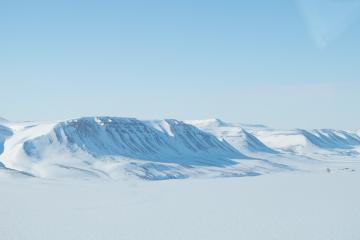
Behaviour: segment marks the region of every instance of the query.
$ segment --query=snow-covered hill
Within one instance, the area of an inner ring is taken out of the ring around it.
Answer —
[[[261,125],[250,125],[229,123],[216,119],[189,121],[184,122],[172,119],[149,121],[143,121],[132,118],[104,117],[87,117],[72,120],[53,122],[31,122],[15,123],[9,122],[0,124],[0,160],[2,172],[30,176],[53,178],[122,178],[137,177],[154,180],[175,178],[237,176],[251,176],[278,171],[299,170],[311,171],[324,169],[329,163],[341,165],[347,163],[356,164],[360,163],[360,136],[355,132],[335,130],[277,130]]]
[[[360,137],[354,132],[328,129],[316,130],[302,130],[304,129],[286,130],[262,129],[253,131],[254,135],[263,142],[272,148],[281,152],[290,153],[301,155],[305,155],[316,158],[316,156],[321,158],[321,154],[325,159],[328,155],[351,156],[356,156],[360,154],[355,148],[360,145]]]
[[[187,123],[192,124],[207,132],[212,133],[220,139],[224,139],[240,151],[250,155],[258,153],[268,153],[275,154],[288,153],[302,155],[312,155],[312,153],[330,153],[342,155],[355,155],[359,153],[356,150],[360,144],[360,137],[359,133],[350,131],[327,129],[320,129],[310,130],[298,129],[282,130],[274,129],[261,125],[238,124],[234,123],[227,123],[218,119],[209,119],[205,120],[198,120],[186,121]]]
[[[12,135],[12,131],[8,127],[1,125],[0,126],[0,156],[3,152],[4,148],[4,143],[6,139]]]
[[[231,158],[246,158],[244,156],[225,141],[220,141],[215,137],[192,126],[176,120],[167,120],[151,123],[144,122],[136,119],[124,118],[97,117],[95,118],[84,118],[58,123],[54,127],[48,134],[28,140],[24,142],[24,149],[27,155],[36,158],[43,158],[45,153],[51,148],[66,148],[72,152],[83,151],[94,157],[121,156],[136,159],[149,160],[163,162],[199,165],[213,165],[220,166],[232,164]]]
[[[253,135],[244,129],[239,124],[225,123],[224,121],[217,119],[208,119],[206,120],[190,120],[185,122],[192,124],[205,131],[213,134],[220,139],[224,139],[240,151],[250,154],[253,153],[271,153],[275,154],[277,152],[267,146]]]
[[[230,123],[217,119],[208,119],[206,120],[198,120],[186,121],[187,123],[192,124],[207,132],[212,133],[220,139],[224,139],[240,151],[251,157],[261,159],[266,159],[273,163],[284,164],[294,169],[306,171],[313,171],[317,169],[322,169],[327,164],[335,164],[340,166],[346,163],[350,163],[356,165],[360,164],[360,136],[357,132],[330,129],[312,130],[295,129],[283,130],[274,129],[261,125]]]
[[[4,147],[5,141],[13,135],[13,133],[11,129],[5,126],[0,124],[0,177],[7,176],[25,177],[25,176],[29,177],[31,175],[30,174],[12,169],[7,168],[2,162],[2,154],[4,150]]]
[[[13,134],[4,144],[4,151],[0,158],[6,167],[29,173],[36,176],[47,177],[103,177],[118,178],[128,174],[150,179],[186,178],[192,176],[233,176],[256,175],[283,167],[261,160],[250,159],[224,140],[220,139],[193,126],[177,120],[143,121],[131,118],[96,117],[89,117],[60,122],[42,123],[20,123],[10,124]],[[247,163],[249,160],[252,164]]]

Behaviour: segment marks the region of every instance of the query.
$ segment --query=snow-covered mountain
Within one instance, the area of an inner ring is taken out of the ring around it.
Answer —
[[[186,122],[194,125],[206,132],[212,133],[220,139],[224,139],[240,151],[250,155],[256,153],[269,153],[273,154],[288,153],[303,155],[326,152],[341,153],[350,155],[356,153],[354,152],[360,144],[360,137],[359,133],[350,131],[327,129],[320,129],[310,130],[298,129],[282,130],[274,129],[261,125],[238,124],[234,123],[227,123],[218,119],[208,119],[206,120],[191,120]]]
[[[4,143],[6,139],[12,135],[12,131],[8,127],[1,125],[0,126],[0,155],[1,155],[4,149]]]
[[[182,178],[190,176],[205,175],[255,175],[260,173],[252,171],[258,166],[243,165],[240,172],[238,161],[242,159],[246,161],[256,161],[244,155],[224,140],[220,139],[193,126],[177,120],[142,121],[132,118],[96,117],[89,117],[60,122],[40,123],[22,123],[10,124],[13,134],[4,144],[4,150],[0,158],[6,167],[29,173],[36,176],[50,177],[54,176],[107,177],[119,177],[120,172],[151,179]],[[270,168],[278,168],[269,163],[262,162]]]
[[[86,117],[72,120],[53,122],[30,122],[16,123],[8,122],[0,124],[0,172],[12,175],[43,177],[110,178],[124,178],[136,176],[141,178],[154,180],[174,178],[234,176],[252,176],[276,171],[324,169],[325,164],[360,163],[360,135],[355,132],[328,129],[307,131],[299,129],[291,130],[277,130],[261,125],[238,124],[230,123],[217,119],[189,121],[181,121],[170,119],[164,120],[144,121],[131,118],[105,117]]]
[[[135,119],[125,118],[95,117],[97,118],[84,118],[67,121],[56,124],[50,132],[44,135],[24,141],[23,147],[26,154],[31,157],[41,159],[49,149],[55,149],[60,147],[65,148],[71,152],[82,151],[87,153],[94,157],[121,156],[136,159],[149,160],[163,162],[199,165],[219,165],[221,166],[231,164],[231,158],[247,158],[225,141],[221,141],[215,137],[192,126],[176,120],[166,120],[154,122],[146,122]]]
[[[319,156],[322,154],[326,156],[330,154],[347,155],[349,156],[354,155],[359,155],[359,151],[356,151],[356,147],[360,145],[360,137],[354,132],[348,131],[327,129],[315,130],[302,130],[304,129],[286,130],[262,129],[253,131],[254,135],[263,142],[272,148],[281,152],[312,156],[316,155]]]
[[[220,139],[224,139],[240,151],[247,153],[258,153],[256,152],[265,153],[271,153],[275,154],[276,151],[268,147],[255,136],[247,131],[239,124],[227,123],[221,120],[217,119],[209,119],[205,120],[193,120],[185,121],[188,123],[198,127],[199,128],[216,136]]]
[[[207,132],[212,133],[220,139],[224,139],[240,151],[251,157],[261,159],[266,159],[273,163],[283,164],[297,170],[312,171],[316,169],[321,169],[327,164],[337,164],[340,166],[345,163],[360,164],[360,137],[359,133],[352,131],[335,130],[331,129],[309,130],[298,129],[282,130],[275,129],[262,125],[230,123],[217,119],[209,119],[205,120],[196,120],[186,121],[187,123],[192,124]]]
[[[4,150],[4,147],[5,141],[13,135],[13,131],[9,128],[1,124],[8,123],[8,121],[3,121],[3,123],[0,123],[0,176],[8,176],[27,177],[31,176],[30,174],[12,169],[7,168],[1,161],[2,157],[2,154]]]

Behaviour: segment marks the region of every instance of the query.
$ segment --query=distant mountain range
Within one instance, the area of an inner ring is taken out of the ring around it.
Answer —
[[[214,177],[251,176],[280,171],[320,171],[326,167],[340,166],[340,169],[356,169],[360,161],[360,139],[359,132],[327,129],[313,130],[294,129],[290,130],[279,130],[261,125],[249,125],[230,123],[217,119],[182,121],[172,119],[149,121],[143,121],[132,118],[106,117],[86,117],[67,121],[49,122],[11,122],[0,119],[0,175],[13,176],[56,178],[98,178],[119,179],[136,177],[152,180],[195,177]]]

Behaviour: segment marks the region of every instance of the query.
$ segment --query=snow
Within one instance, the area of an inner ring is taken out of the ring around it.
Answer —
[[[297,129],[281,130],[259,125],[230,123],[217,119],[182,121],[172,119],[145,121],[129,118],[103,117],[87,117],[71,120],[48,122],[9,122],[0,124],[0,240],[85,239],[173,239],[221,239],[332,240],[349,240],[360,239],[360,231],[358,225],[360,221],[360,192],[357,186],[360,180],[360,132],[328,129],[309,130]]]
[[[355,154],[358,158],[360,153],[353,150],[360,144],[360,138],[355,132],[326,129],[318,130],[305,130],[301,129],[285,130],[264,129],[262,130],[257,130],[252,132],[257,138],[270,147],[278,151],[300,155],[305,155],[312,158],[326,159],[328,155],[334,155],[340,157],[346,155],[350,156]]]
[[[206,132],[213,134],[219,138],[224,139],[241,152],[245,153],[250,155],[255,152],[270,153],[276,153],[276,150],[271,149],[249,132],[242,128],[240,124],[226,123],[219,119],[209,119],[205,120],[194,120],[186,121],[187,123],[192,124]]]
[[[51,122],[10,122],[0,125],[0,162],[4,165],[2,172],[6,175],[29,175],[42,178],[59,179],[63,178],[86,179],[126,179],[139,178],[151,180],[245,176],[253,176],[277,172],[292,171],[318,172],[333,166],[357,170],[360,159],[360,137],[356,132],[330,129],[310,130],[295,129],[285,130],[274,129],[261,125],[240,124],[226,122],[219,119],[213,119],[189,121],[181,121],[173,119],[146,121],[130,118],[108,117],[86,117],[82,118]]]
[[[11,129],[10,129],[7,127],[0,125],[0,156],[3,153],[4,149],[4,144],[6,139],[10,137],[13,133],[12,133]]]
[[[165,120],[154,120],[152,121],[147,121],[146,123],[150,126],[168,135],[172,137],[174,137],[174,134],[171,129],[171,125]]]
[[[188,120],[184,122],[191,124],[200,128],[208,128],[213,127],[211,128],[222,127],[231,126],[230,124],[223,121],[219,119],[215,118],[211,119],[199,120]]]
[[[199,179],[157,181],[153,182],[138,180],[116,181],[93,181],[65,180],[59,181],[32,178],[24,179],[0,178],[0,235],[2,240],[61,240],[65,239],[72,240],[129,239],[133,240],[140,239],[174,240],[191,239],[219,239],[236,240],[240,239],[255,240],[262,239],[291,240],[351,240],[360,239],[360,209],[359,172],[351,172],[336,170],[330,173],[286,173],[243,178]]]
[[[7,167],[17,169],[21,171],[28,171],[31,167],[31,161],[26,160],[26,155],[23,150],[23,143],[28,140],[34,138],[41,136],[50,132],[56,123],[39,123],[28,122],[24,123],[14,123],[7,126],[12,130],[12,136],[7,138],[6,142],[4,144],[4,151],[2,155],[0,155],[1,160]]]
[[[360,153],[357,149],[360,144],[360,136],[358,132],[354,131],[349,131],[329,129],[316,129],[312,130],[296,129],[280,130],[260,125],[240,124],[236,123],[216,124],[214,123],[225,123],[221,120],[211,121],[213,120],[197,120],[195,121],[185,121],[190,124],[193,124],[201,129],[214,135],[221,139],[224,139],[240,151],[250,156],[254,156],[259,157],[261,152],[266,159],[270,155],[274,156],[287,155],[292,158],[307,157],[316,160],[320,160],[329,159],[329,156],[339,158],[347,157],[355,159],[359,159]]]
[[[153,121],[142,121],[132,118],[100,117],[87,117],[58,122],[40,123],[19,123],[10,125],[14,135],[5,142],[1,161],[8,168],[24,172],[38,177],[51,178],[124,178],[130,175],[151,180],[208,176],[236,176],[257,175],[277,168],[281,171],[281,166],[263,161],[263,168],[259,168],[258,164],[250,165],[240,162],[251,160],[242,154],[227,142],[220,140],[214,136],[184,122],[172,119]]]

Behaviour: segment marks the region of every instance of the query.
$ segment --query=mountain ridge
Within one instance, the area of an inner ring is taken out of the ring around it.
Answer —
[[[254,176],[279,171],[300,170],[311,171],[320,168],[330,160],[336,163],[357,162],[360,158],[360,135],[356,132],[329,129],[307,130],[300,129],[284,130],[278,130],[264,126],[229,123],[219,119],[214,119],[183,121],[174,119],[154,120],[140,120],[133,118],[98,116],[48,122],[17,122],[0,125],[0,161],[3,172],[12,173],[16,171],[38,177],[47,177],[106,178],[115,179],[134,176],[150,180],[197,177]]]

